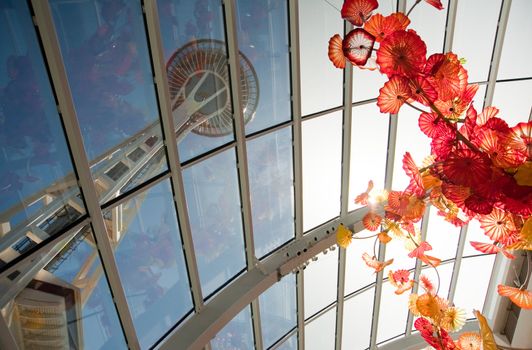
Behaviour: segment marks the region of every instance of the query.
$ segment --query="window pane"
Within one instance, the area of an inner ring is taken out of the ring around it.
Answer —
[[[342,348],[352,350],[362,350],[369,347],[373,309],[375,289],[374,286],[368,290],[363,292],[360,294],[348,299],[344,303],[344,316],[342,338]]]
[[[250,307],[246,307],[219,332],[211,342],[211,346],[213,350],[225,350],[248,349],[254,349],[254,344],[253,333]]]
[[[338,265],[338,249],[327,254],[318,254],[318,260],[310,263],[304,271],[304,280],[305,284],[304,293],[304,303],[305,319],[307,319],[333,302],[337,300],[337,287]]]
[[[467,310],[467,319],[474,317],[473,310],[482,310],[484,303],[490,279],[493,266],[495,259],[495,255],[484,255],[475,257],[465,258],[462,260],[454,298],[454,304]]]
[[[483,254],[471,246],[470,242],[473,241],[487,243],[491,241],[485,234],[483,229],[481,228],[478,220],[471,220],[468,224],[466,241],[464,246],[463,257],[467,256]]]
[[[246,267],[241,213],[240,194],[237,177],[235,150],[231,149],[207,159],[184,170],[183,175],[188,211],[203,294],[206,297]]]
[[[532,96],[532,79],[525,80],[512,82],[497,82],[495,88],[492,105],[500,109],[500,113],[498,116],[506,121],[511,127],[518,123],[528,121],[531,109],[530,96]]]
[[[308,324],[305,325],[305,349],[312,350],[334,349],[335,345],[336,316],[336,306]]]
[[[415,8],[409,16],[412,21],[408,28],[413,28],[426,44],[427,48],[427,55],[429,56],[434,53],[442,53],[443,51],[444,39],[446,24],[448,4],[448,0],[442,0],[441,2],[444,8],[443,10],[438,10],[434,7],[423,1]],[[417,0],[408,0],[406,8],[407,12]]]
[[[265,349],[269,347],[296,326],[296,281],[294,273],[286,276],[259,296],[259,302],[261,313],[261,323],[263,339],[263,344]]]
[[[262,136],[247,143],[249,178],[250,184],[252,215],[253,231],[256,256],[260,258],[294,237],[294,215],[292,141],[291,128],[287,127],[276,132]]]
[[[231,102],[224,29],[224,20],[221,0],[163,0],[157,2],[160,21],[160,28],[167,67],[168,79],[173,108],[174,121],[178,135],[180,159],[183,162],[229,142],[233,140],[232,106]],[[246,61],[240,56],[241,69],[250,65],[242,66]],[[199,102],[209,98],[213,98],[204,104]],[[251,112],[247,118],[253,117]],[[243,82],[253,82],[247,79]],[[251,71],[246,69],[247,74]]]
[[[92,175],[102,203],[120,194],[130,182],[140,183],[166,169],[166,161],[164,157],[153,160],[152,156],[163,148],[157,105],[140,1],[116,2],[91,0],[80,2],[66,2],[62,0],[51,0],[50,4],[71,91],[87,155],[90,162]]]
[[[382,286],[382,293],[380,303],[379,319],[377,333],[377,343],[383,342],[391,338],[399,335],[405,332],[408,313],[408,304],[409,292],[406,292],[400,295],[395,294],[395,288],[388,282],[384,282]]]
[[[345,296],[375,282],[376,276],[373,269],[369,268],[363,261],[362,256],[365,252],[372,256],[374,255],[373,251],[375,239],[365,239],[361,240],[354,240],[351,245],[347,248],[346,259],[345,290]],[[367,230],[363,230],[355,235],[359,237],[367,237],[375,233]]]
[[[237,10],[238,43],[240,51],[249,58],[258,78],[260,95],[255,116],[246,126],[246,132],[251,133],[288,120],[291,118],[290,81],[288,42],[288,5],[283,1],[274,1],[238,0],[236,4]]]
[[[192,309],[192,303],[179,230],[169,179],[137,195],[132,199],[104,213],[109,229],[112,245],[116,246],[115,255],[118,268],[139,340],[142,348],[148,348]]]
[[[339,215],[340,211],[340,203],[342,140],[342,112],[336,112],[323,116],[302,122],[302,151],[303,183],[303,200],[305,204],[303,208],[303,225],[305,231],[317,226]]]
[[[467,60],[464,66],[468,71],[468,78],[469,82],[487,81],[488,77],[495,36],[497,28],[501,4],[500,0],[493,1],[477,0],[469,0],[466,2],[458,2],[455,23],[452,51],[460,57],[464,57]],[[478,40],[481,36],[482,40]]]
[[[461,229],[448,222],[441,216],[437,214],[438,209],[432,206],[430,209],[426,241],[434,248],[428,252],[429,255],[434,256],[442,260],[452,259],[456,257],[456,252]]]
[[[94,239],[90,227],[85,227],[69,241],[60,243],[52,250],[61,251],[49,261],[18,294],[1,312],[21,349],[41,349],[49,347],[67,349],[127,349],[120,324],[98,253],[94,246]]]
[[[302,115],[306,115],[342,105],[343,98],[342,90],[343,70],[335,68],[328,58],[327,54],[329,38],[337,33],[343,35],[343,22],[337,9],[341,8],[343,2],[339,0],[328,0],[334,7],[322,0],[306,0],[299,3],[300,64],[301,82],[301,105]]]
[[[352,108],[351,149],[349,193],[349,198],[348,207],[350,211],[355,209],[361,205],[354,204],[354,198],[359,194],[365,191],[369,180],[373,180],[376,189],[383,189],[384,185],[387,155],[388,134],[389,120],[389,114],[380,113],[378,106],[374,103],[357,106]]]
[[[529,47],[531,46],[526,44],[532,36],[532,27],[530,24],[529,14],[532,13],[532,3],[528,0],[514,0],[511,4],[510,13],[504,39],[503,48],[497,79],[506,79],[528,77],[532,77],[532,68],[528,59],[529,55]]]
[[[297,342],[297,334],[295,334],[291,336],[280,345],[276,350],[297,350],[298,343]]]
[[[44,240],[58,233],[85,213],[85,209],[76,180],[61,123],[30,13],[25,1],[12,1],[0,7],[0,77],[0,266],[13,260]]]

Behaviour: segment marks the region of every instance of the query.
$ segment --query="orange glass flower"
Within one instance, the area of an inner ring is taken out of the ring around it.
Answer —
[[[372,52],[375,41],[375,38],[369,33],[365,30],[361,28],[356,28],[349,32],[346,36],[343,41],[343,52],[346,58],[352,63],[357,66],[364,66],[370,57]]]
[[[436,90],[428,80],[422,77],[417,77],[413,79],[410,79],[409,84],[411,91],[411,95],[413,99],[422,104],[428,106],[434,103],[438,99],[438,94]]]
[[[415,195],[409,193],[398,191],[391,191],[388,196],[388,203],[385,207],[385,210],[402,218],[403,220],[416,222],[420,220],[424,212],[425,208],[425,202],[421,199],[420,199]]]
[[[359,204],[366,205],[368,204],[369,194],[369,192],[373,189],[374,185],[372,180],[371,179],[368,183],[368,185],[366,191],[361,194],[360,194],[354,199],[355,204]]]
[[[341,10],[341,15],[343,19],[347,20],[354,25],[358,27],[362,26],[371,16],[373,11],[379,6],[377,0],[345,0]]]
[[[370,231],[376,231],[379,227],[382,221],[382,217],[379,215],[375,213],[369,212],[363,217],[362,222],[365,228]]]
[[[410,19],[402,13],[398,12],[385,17],[380,14],[375,14],[365,23],[364,28],[366,30],[375,37],[377,42],[381,42],[385,38],[392,33],[398,30],[405,30],[410,23]]]
[[[405,172],[410,179],[410,182],[407,188],[407,192],[411,192],[419,196],[423,196],[425,192],[424,185],[421,175],[410,153],[406,152],[403,157],[403,168]]]
[[[426,45],[417,34],[414,30],[407,31],[401,30],[395,32],[388,36],[381,42],[381,46],[377,52],[377,63],[379,64],[381,72],[390,76],[397,74],[411,77],[417,75],[425,64],[426,58]]]
[[[335,34],[334,36],[330,38],[329,42],[328,51],[328,56],[331,61],[336,68],[345,68],[346,63],[346,59],[343,53],[343,40],[339,34]]]
[[[375,256],[371,257],[366,253],[362,254],[362,258],[368,267],[370,267],[374,269],[376,273],[381,271],[387,266],[392,264],[394,259],[392,259],[382,262],[377,260]]]
[[[452,53],[448,53],[446,54],[433,54],[428,59],[424,71],[428,76],[429,81],[438,93],[438,98],[441,100],[450,100],[461,97],[461,79],[460,75],[461,69],[461,65],[456,55]]]
[[[481,216],[479,218],[480,225],[481,227],[489,238],[495,241],[499,241],[504,240],[510,236],[516,228],[511,215],[502,210],[494,207],[490,214]]]
[[[394,272],[390,270],[388,274],[390,284],[396,288],[395,294],[399,295],[412,288],[414,284],[414,281],[409,279],[410,271],[401,269]]]
[[[410,99],[411,95],[411,90],[408,84],[408,80],[406,78],[396,75],[386,82],[383,87],[379,90],[380,92],[377,101],[377,105],[379,106],[381,113],[391,113],[396,114],[399,110],[402,105]]]
[[[442,6],[441,0],[425,0],[427,3],[433,6],[439,10],[442,10],[443,8],[443,4]]]
[[[457,344],[461,350],[481,350],[481,346],[482,344],[480,335],[478,333],[470,332],[464,332],[466,333],[462,333],[458,339]]]
[[[507,297],[515,304],[521,308],[526,309],[532,309],[532,292],[527,290],[521,290],[521,289],[504,285],[498,285],[498,291],[499,295]]]

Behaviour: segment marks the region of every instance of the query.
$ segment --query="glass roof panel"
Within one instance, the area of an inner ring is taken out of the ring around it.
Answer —
[[[246,264],[245,258],[239,187],[237,177],[235,149],[230,149],[183,170],[183,177],[192,234],[202,289],[204,297],[208,296],[227,281],[245,268]]]
[[[103,272],[99,255],[94,245],[95,241],[90,226],[85,226],[63,247],[58,247],[66,242],[60,242],[54,251],[61,251],[36,273],[30,283],[21,289],[10,306],[4,308],[2,312],[10,331],[14,333],[20,348],[44,348],[52,342],[61,342],[61,348],[110,349],[127,349],[127,347],[106,278]],[[94,272],[90,272],[91,265],[95,267]],[[45,264],[46,259],[38,264]]]
[[[422,269],[421,273],[429,278],[433,282],[436,287],[439,281],[439,290],[437,294],[442,297],[447,298],[449,293],[450,284],[454,268],[454,260],[449,262],[445,262],[438,266],[438,275],[434,268],[425,266]],[[422,290],[420,287],[418,290],[418,294],[422,294]],[[439,273],[439,279],[437,278]]]
[[[76,180],[55,100],[49,80],[30,12],[25,2],[11,2],[0,7],[0,67],[0,258],[1,265],[11,261],[49,237],[58,233],[85,213],[85,209]]]
[[[296,314],[296,279],[294,273],[286,276],[259,296],[259,302],[261,313],[261,323],[264,349],[267,349],[283,336],[296,326],[297,319]]]
[[[302,121],[302,155],[303,185],[303,220],[304,232],[339,215],[340,211],[341,160],[342,154],[342,113],[338,111],[324,116]]]
[[[277,131],[247,142],[248,164],[251,197],[252,219],[255,250],[256,257],[260,258],[294,237],[294,216],[292,138],[291,128],[287,127]]]
[[[116,247],[115,256],[117,265],[139,339],[142,348],[148,348],[192,309],[192,303],[179,230],[169,179],[145,191],[140,193],[132,199],[109,210],[104,212],[104,217],[108,220],[109,234],[112,246]],[[179,303],[171,302],[178,299]]]
[[[480,85],[474,98],[473,103],[474,108],[479,112],[483,110],[485,96],[486,94],[487,85],[483,84],[485,85]]]
[[[530,54],[530,39],[532,36],[532,28],[529,16],[532,11],[532,3],[528,0],[513,0],[511,4],[509,17],[504,39],[503,47],[497,79],[507,79],[527,77],[532,77],[532,67],[529,60]]]
[[[252,349],[254,346],[254,342],[250,307],[246,307],[228,323],[224,327],[221,331],[220,330],[211,342],[211,346],[212,350],[248,349]]]
[[[280,346],[275,349],[277,350],[297,350],[298,345],[297,340],[297,334],[298,333],[294,334],[284,341]]]
[[[248,134],[288,120],[291,116],[290,82],[288,32],[288,7],[283,2],[247,0],[236,0],[237,14],[238,43],[240,51],[247,56],[256,71],[259,83],[259,99],[255,117],[245,127]]]
[[[344,294],[347,295],[356,291],[376,281],[376,275],[372,269],[368,268],[362,259],[362,253],[367,252],[370,256],[374,255],[373,251],[375,244],[375,239],[364,239],[362,240],[354,240],[353,242],[346,251],[346,260],[345,285]],[[375,233],[367,230],[363,230],[356,236],[365,237],[369,236]]]
[[[493,266],[495,259],[495,255],[483,255],[481,256],[463,258],[461,264],[454,299],[455,304],[466,309],[468,319],[474,317],[472,313],[473,309],[482,311],[488,287]]]
[[[232,109],[229,90],[224,21],[222,2],[218,0],[187,1],[173,0],[157,1],[160,23],[160,28],[167,67],[170,92],[176,129],[186,130],[178,134],[180,159],[183,162],[229,142],[233,141]],[[216,123],[202,124],[209,129],[198,127],[205,115],[216,114]],[[215,92],[219,93],[215,99],[199,109],[195,102],[213,96]],[[196,116],[192,125],[183,125],[190,115]],[[199,87],[197,93],[192,96],[195,87]]]
[[[310,263],[304,271],[304,305],[305,319],[307,319],[322,309],[336,300],[337,296],[338,262],[338,249],[325,254],[317,254],[318,260]]]
[[[310,350],[314,350],[333,349],[335,342],[336,318],[336,306],[326,312],[318,318],[305,325],[305,349]]]
[[[406,324],[408,313],[408,303],[409,293],[407,292],[400,295],[395,294],[395,288],[388,282],[383,282],[382,287],[382,293],[380,303],[380,308],[378,325],[377,330],[377,343],[383,342],[389,339],[404,333],[406,328]]]
[[[463,255],[464,256],[477,255],[481,253],[472,247],[470,243],[471,241],[475,241],[479,242],[488,243],[489,239],[484,233],[484,230],[480,227],[480,223],[475,220],[468,223],[466,242],[464,246]]]
[[[163,147],[158,115],[158,110],[142,12],[140,1],[120,2],[101,2],[94,0],[79,2],[65,2],[61,0],[51,0],[50,4],[64,62],[68,80],[87,155],[101,202],[105,202],[118,195],[133,175],[148,164],[151,168],[143,173],[148,178],[156,175],[166,168],[165,159],[161,160],[163,167],[158,163],[148,163],[151,155]],[[140,148],[138,159],[129,155]]]
[[[480,0],[469,0],[467,1],[458,1],[453,40],[452,51],[460,57],[467,60],[464,66],[468,71],[468,78],[469,82],[487,81],[488,77],[495,36],[497,29],[498,20],[501,7],[501,0],[488,1]]]
[[[343,313],[344,317],[342,336],[342,346],[344,349],[357,350],[362,350],[369,347],[373,309],[373,305],[375,290],[376,289],[373,287],[349,299],[345,300]]]
[[[441,2],[444,8],[443,10],[438,10],[434,7],[423,1],[415,8],[409,16],[411,23],[408,28],[413,28],[426,44],[427,46],[427,56],[436,53],[442,53],[443,49],[448,7],[448,0],[442,0]],[[406,6],[407,12],[417,0],[408,0]]]
[[[394,258],[393,269],[405,269],[409,270],[414,268],[416,263],[416,258],[410,258],[408,255],[409,250],[406,249],[405,245],[405,241],[398,239],[391,239],[393,240],[386,244],[386,260]],[[422,221],[418,221],[420,222],[414,224],[415,230],[420,231]]]
[[[446,221],[442,216],[438,215],[438,209],[432,206],[430,209],[426,240],[433,248],[428,254],[436,257],[442,260],[452,259],[455,258],[460,232],[460,228]]]
[[[510,126],[513,126],[518,123],[527,121],[531,112],[531,104],[530,96],[532,96],[532,79],[509,82],[497,82],[495,88],[494,96],[492,105],[500,109],[500,114],[498,116],[507,121]]]
[[[343,23],[339,18],[339,10],[342,6],[343,0],[330,0],[331,5],[322,0],[307,0],[299,2],[299,28],[300,50],[301,92],[301,115],[306,115],[342,105],[343,96],[342,91],[343,71],[334,67],[329,60],[327,54],[329,39],[336,33],[343,34]]]
[[[365,191],[369,180],[373,180],[376,189],[380,189],[384,188],[385,174],[387,153],[388,133],[389,115],[380,113],[378,106],[374,103],[352,107],[351,149],[349,189],[349,195],[348,210],[353,210],[360,206],[354,203],[354,198],[359,194]]]

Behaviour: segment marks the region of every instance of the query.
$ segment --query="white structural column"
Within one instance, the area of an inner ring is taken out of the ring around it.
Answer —
[[[299,0],[288,0],[289,12],[289,32],[290,54],[291,86],[291,96],[292,116],[293,124],[292,128],[293,142],[294,190],[295,236],[297,240],[303,236],[303,201],[302,172],[302,131],[301,108],[300,67],[299,25]],[[303,273],[298,273],[296,277],[297,301],[297,310],[298,350],[304,350],[304,278]]]
[[[203,305],[203,299],[196,258],[188,215],[183,182],[181,165],[177,149],[177,144],[168,84],[166,77],[166,71],[159,22],[158,10],[155,0],[145,0],[144,7],[152,62],[157,90],[158,100],[163,132],[171,175],[171,181],[174,193],[174,201],[176,205],[187,268],[191,289],[194,304],[195,312],[200,312]]]
[[[459,239],[456,253],[453,271],[451,278],[449,289],[449,293],[447,297],[450,303],[453,303],[455,293],[458,279],[462,260],[462,258],[467,236],[468,226],[467,224],[461,227]]]
[[[350,164],[351,154],[351,141],[352,119],[353,66],[347,63],[343,73],[344,77],[343,95],[343,128],[342,151],[341,200],[341,204],[340,217],[343,218],[347,215],[350,198],[349,197]],[[336,320],[335,349],[340,350],[342,346],[343,318],[345,282],[346,260],[346,249],[339,248],[338,261],[338,276],[337,297]],[[353,26],[350,22],[344,20],[344,37],[352,30]]]
[[[484,107],[491,106],[493,99],[499,67],[503,46],[512,0],[502,0],[501,12],[500,12],[498,25],[495,40],[492,57],[490,68],[489,72],[488,81],[484,103]]]
[[[236,144],[237,160],[241,200],[247,267],[248,271],[252,270],[257,262],[254,244],[250,194],[245,125],[240,94],[241,90],[239,55],[237,27],[237,23],[236,0],[224,0],[223,4],[225,19],[227,48],[228,52],[229,72],[233,110],[233,119]],[[251,303],[253,329],[255,341],[255,349],[262,350],[262,332],[260,310],[258,299],[254,299]]]
[[[87,211],[90,217],[98,249],[109,284],[128,346],[132,349],[140,349],[139,343],[123,287],[120,281],[118,270],[110,242],[107,235],[105,223],[99,204],[98,197],[91,174],[88,160],[83,147],[82,136],[70,91],[50,8],[47,1],[31,0],[35,15],[35,19],[44,49],[56,95],[58,99],[58,106],[65,130],[75,167],[77,171],[79,185],[83,194]]]

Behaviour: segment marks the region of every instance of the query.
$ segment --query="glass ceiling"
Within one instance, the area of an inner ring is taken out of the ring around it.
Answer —
[[[326,55],[329,37],[346,31],[338,13],[342,0],[82,0],[0,0],[0,232],[0,348],[153,349],[203,348],[208,350],[249,349],[376,349],[413,334],[413,316],[406,307],[408,295],[395,296],[385,273],[374,274],[361,260],[362,253],[375,251],[380,258],[396,257],[394,266],[436,278],[432,270],[405,255],[402,245],[375,246],[372,240],[358,240],[347,250],[334,249],[334,231],[340,222],[359,231],[364,209],[352,202],[372,178],[376,187],[402,188],[409,182],[399,162],[408,149],[418,165],[429,150],[429,139],[418,131],[416,111],[403,109],[399,116],[381,114],[376,105],[378,90],[386,80],[376,72],[334,69]],[[530,0],[447,0],[440,12],[429,6],[419,6],[412,12],[412,25],[426,41],[429,53],[453,51],[466,58],[470,81],[480,84],[474,107],[497,105],[510,125],[531,118],[532,78],[528,41],[532,33]],[[497,300],[490,293],[495,255],[481,255],[467,243],[484,237],[476,222],[460,229],[450,225],[429,208],[419,226],[422,236],[433,244],[435,255],[442,259],[439,293],[458,305],[481,310]],[[385,14],[410,7],[414,0],[380,0],[379,12]]]

